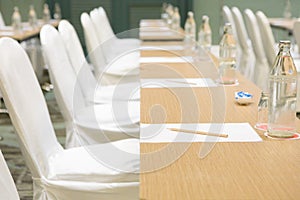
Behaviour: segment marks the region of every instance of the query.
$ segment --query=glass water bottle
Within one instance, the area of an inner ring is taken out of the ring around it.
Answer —
[[[59,3],[56,2],[55,4],[55,8],[54,19],[59,20],[62,18],[61,11],[61,9]]]
[[[296,126],[295,122],[296,118],[296,105],[297,83],[297,72],[294,64],[293,59],[290,54],[290,41],[280,41],[279,46],[279,52],[276,57],[273,68],[270,73],[269,78],[269,94],[270,96],[268,104],[269,104],[268,125],[268,130],[267,134],[272,137],[283,138],[289,137],[293,137],[296,130]]]
[[[18,34],[22,32],[22,21],[20,13],[18,7],[14,7],[14,11],[12,17],[12,25],[14,32]]]
[[[203,48],[204,50],[209,51],[210,51],[211,47],[212,41],[211,29],[209,23],[209,17],[205,15],[202,18],[202,22],[201,26],[199,30],[198,37],[198,42],[199,46]]]
[[[180,16],[178,7],[175,7],[174,9],[174,13],[172,17],[172,30],[173,28],[176,32],[177,31],[180,29],[180,22],[181,18]]]
[[[168,6],[168,5],[165,1],[162,5],[161,18],[165,23],[167,23],[168,15],[166,11]]]
[[[49,23],[51,18],[50,13],[49,7],[48,4],[44,4],[43,13],[43,20],[45,24]]]
[[[220,42],[219,57],[219,82],[222,84],[236,84],[238,80],[237,81],[236,68],[236,42],[232,33],[232,27],[230,23],[226,23],[224,27],[224,33]]]
[[[28,18],[29,24],[32,28],[33,29],[37,28],[38,24],[37,23],[37,18],[35,10],[33,5],[30,5],[29,13]]]
[[[188,13],[188,17],[185,23],[184,29],[185,33],[184,44],[185,42],[185,48],[189,50],[192,50],[194,47],[196,35],[196,26],[194,18],[194,16],[193,12],[189,11]]]
[[[174,12],[174,8],[172,4],[168,4],[168,6],[166,10],[167,14],[168,14],[167,23],[168,27],[171,28],[172,27],[172,23],[173,17],[172,19]]]

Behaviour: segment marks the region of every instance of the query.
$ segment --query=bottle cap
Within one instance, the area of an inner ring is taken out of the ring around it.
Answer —
[[[291,43],[289,40],[280,40],[279,44],[279,48],[286,47],[290,47]]]
[[[189,17],[193,17],[194,13],[191,11],[189,11],[188,14]]]
[[[224,33],[228,33],[229,32],[232,30],[232,26],[231,23],[225,23],[224,28]]]
[[[205,23],[203,22],[208,22],[209,21],[209,17],[207,15],[203,15],[202,18],[202,22]]]

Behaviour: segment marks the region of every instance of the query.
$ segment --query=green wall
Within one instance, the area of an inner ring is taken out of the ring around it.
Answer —
[[[250,8],[255,12],[259,10],[263,11],[268,17],[283,17],[283,11],[285,0],[226,0],[194,0],[194,9],[197,26],[198,27],[200,26],[201,20],[202,15],[207,14],[210,18],[210,24],[212,29],[213,35],[213,43],[215,44],[219,43],[220,37],[220,29],[222,21],[221,11],[222,5],[227,5],[230,7],[236,6],[243,12],[246,8]],[[300,17],[300,0],[291,0],[292,10],[292,17]],[[279,30],[273,30],[277,41],[280,39],[288,39],[287,33]]]
[[[11,18],[13,11],[14,6],[18,6],[21,14],[22,20],[23,21],[27,21],[28,17],[29,7],[30,4],[34,5],[38,18],[42,18],[42,15],[43,5],[45,1],[46,0],[0,0],[0,10],[3,16],[6,25],[10,25],[11,23]]]

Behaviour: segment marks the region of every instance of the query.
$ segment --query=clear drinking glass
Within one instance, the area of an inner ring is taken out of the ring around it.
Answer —
[[[262,130],[266,131],[268,126],[267,127],[268,119],[268,94],[266,92],[262,92],[261,95],[258,105],[258,117],[257,122],[255,126],[256,129]]]

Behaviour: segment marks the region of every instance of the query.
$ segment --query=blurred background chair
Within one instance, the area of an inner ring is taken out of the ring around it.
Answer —
[[[269,66],[263,46],[262,39],[261,41],[261,36],[258,25],[257,20],[254,14],[251,9],[246,9],[244,12],[245,19],[245,23],[247,28],[250,39],[251,39],[254,52],[256,60],[255,64],[254,77],[254,83],[263,90],[266,91],[267,89],[268,80],[265,78],[268,77],[269,71]]]
[[[237,36],[238,36],[241,49],[240,65],[239,68],[240,72],[249,79],[253,81],[253,73],[255,65],[254,64],[253,60],[255,60],[255,58],[253,52],[251,40],[249,38],[242,15],[238,7],[232,7],[232,14],[237,32]]]
[[[298,52],[297,52],[299,56],[300,46],[300,20],[297,20],[294,24],[293,29],[293,33],[296,43],[298,47]]]
[[[266,56],[267,57],[270,70],[273,66],[275,60],[276,54],[276,45],[273,33],[269,23],[268,19],[265,14],[261,11],[257,11],[256,14],[257,20],[259,27],[261,35],[262,42]]]
[[[5,24],[1,11],[0,13],[0,27],[5,27],[6,24]]]
[[[123,41],[119,39],[113,34],[114,35],[108,34],[107,33],[107,29],[105,29],[105,24],[110,23],[108,22],[106,23],[107,20],[105,20],[106,16],[103,9],[102,8],[103,12],[102,15],[99,10],[100,9],[94,9],[90,12],[90,16],[95,28],[98,38],[99,42],[100,41],[99,45],[102,48],[106,61],[107,64],[115,60],[116,59],[118,59],[118,65],[120,65],[120,68],[128,68],[130,69],[137,68],[139,65],[140,50],[139,52],[140,45],[130,45],[123,42],[117,42],[120,41],[118,40]],[[111,37],[107,36],[111,35]],[[115,47],[117,46],[118,48]]]
[[[132,100],[139,101],[139,89],[140,85],[139,82],[127,83],[120,83],[116,85],[105,85],[97,84],[97,81],[92,72],[90,66],[84,57],[84,53],[77,34],[73,26],[66,20],[62,20],[59,24],[58,28],[62,39],[65,45],[69,58],[78,80],[83,94],[86,100],[92,103],[112,103],[112,101],[121,101],[119,100],[127,101]]]
[[[0,68],[0,85],[12,122],[15,127],[21,150],[32,175],[34,192],[34,199],[79,199],[131,199],[138,198],[139,194],[139,140],[133,139],[124,140],[111,143],[75,148],[64,150],[57,141],[46,104],[45,100],[27,55],[20,45],[12,39],[8,38],[0,38],[0,55],[1,59]]]
[[[110,85],[115,84],[121,82],[125,83],[126,82],[139,82],[139,69],[137,66],[127,65],[127,64],[122,57],[123,55],[117,57],[108,63],[107,64],[107,59],[104,54],[103,46],[99,40],[97,34],[95,26],[89,15],[86,13],[81,13],[81,23],[84,31],[84,35],[87,47],[88,53],[88,57],[94,67],[95,76],[98,82],[104,85]]]
[[[124,47],[125,48],[133,49],[135,48],[139,48],[140,44],[141,46],[141,42],[139,39],[133,38],[118,38],[115,34],[112,28],[108,18],[106,12],[104,8],[100,6],[98,9],[98,11],[102,19],[103,25],[103,29],[105,30],[101,31],[105,34],[103,38],[106,40],[109,39],[114,38],[115,43]]]

